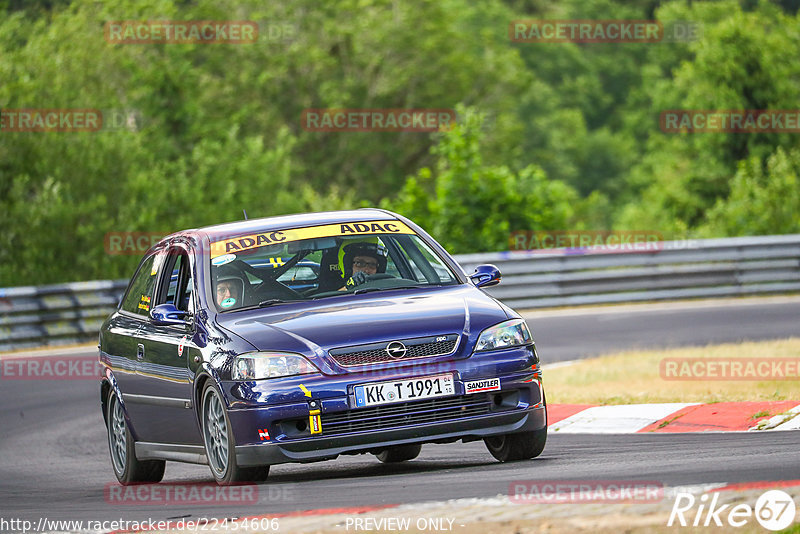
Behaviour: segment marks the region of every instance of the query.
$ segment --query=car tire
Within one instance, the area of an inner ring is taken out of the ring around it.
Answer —
[[[504,462],[522,460],[535,458],[541,454],[545,446],[547,437],[547,427],[534,431],[525,432],[495,436],[483,439],[489,452],[499,461]]]
[[[548,426],[547,421],[546,402],[546,394],[542,391],[543,395],[542,400],[542,404],[545,408],[545,425],[543,428],[533,431],[489,437],[484,439],[485,444],[490,453],[500,462],[516,461],[535,458],[541,454],[546,444]]]
[[[376,454],[378,460],[384,463],[397,463],[414,459],[421,453],[421,444],[411,444],[407,445],[401,445],[390,447]]]
[[[164,475],[166,462],[162,460],[153,460],[141,461],[136,458],[135,451],[135,442],[125,419],[124,411],[116,393],[111,389],[106,403],[107,407],[106,422],[110,456],[113,470],[118,481],[123,485],[138,483],[156,483],[161,481]]]
[[[269,466],[239,467],[236,462],[233,434],[225,405],[213,382],[209,381],[204,388],[202,396],[202,434],[208,463],[216,482],[220,485],[228,485],[243,482],[261,482],[267,479],[269,471]]]

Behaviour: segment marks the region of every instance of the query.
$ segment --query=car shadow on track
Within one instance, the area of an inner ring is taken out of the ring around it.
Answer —
[[[532,465],[532,461],[538,464],[548,463],[556,459],[543,456],[533,460],[505,463],[500,463],[490,458],[485,460],[441,459],[419,459],[396,464],[384,464],[373,458],[374,462],[364,459],[345,461],[340,459],[304,464],[281,464],[273,467],[265,484],[302,483],[329,480],[368,479],[378,477],[413,475],[450,472],[484,471],[488,470],[497,471],[513,470]],[[187,476],[185,472],[171,478],[168,465],[164,482],[214,483],[210,475],[201,477]]]
[[[293,465],[270,474],[269,481],[280,482],[299,482],[343,478],[360,478],[383,477],[391,475],[421,474],[449,470],[460,470],[469,469],[497,463],[490,460],[483,462],[478,461],[472,462],[441,460],[414,460],[397,464],[381,464],[376,459],[374,464],[360,461],[358,465],[336,465],[334,460],[324,466],[321,464]]]
[[[337,460],[308,464],[285,464],[274,467],[268,479],[267,484],[271,482],[277,483],[292,482],[297,483],[310,481],[383,477],[395,475],[422,475],[434,473],[455,472],[466,472],[499,471],[514,470],[535,465],[549,464],[557,459],[545,454],[535,459],[516,462],[500,463],[490,457],[487,452],[487,458],[447,459],[436,458],[432,459],[418,459],[396,464],[384,464],[373,458],[373,462],[368,459],[351,460],[347,463]]]

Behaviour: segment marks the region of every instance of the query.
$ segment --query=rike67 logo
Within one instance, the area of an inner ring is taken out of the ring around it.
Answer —
[[[704,494],[698,498],[691,494],[682,492],[678,493],[667,523],[668,528],[674,525],[698,527],[718,526],[739,527],[745,526],[754,517],[759,524],[764,528],[771,531],[785,530],[794,521],[796,513],[796,506],[791,496],[782,490],[768,490],[758,498],[754,508],[744,502],[735,505],[727,504],[719,504],[720,493],[716,492],[711,496]]]

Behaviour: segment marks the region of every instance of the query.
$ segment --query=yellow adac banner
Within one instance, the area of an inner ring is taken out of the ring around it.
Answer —
[[[353,236],[369,234],[416,234],[407,225],[398,221],[366,221],[341,223],[310,227],[269,231],[217,241],[211,244],[211,259],[227,254],[233,254],[267,245],[314,238],[341,236]]]

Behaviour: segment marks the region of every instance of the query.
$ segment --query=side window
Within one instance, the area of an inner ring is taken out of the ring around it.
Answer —
[[[186,284],[183,290],[183,295],[179,305],[177,307],[182,310],[188,311],[191,313],[195,313],[194,306],[194,300],[192,296],[193,286],[193,279],[191,275],[190,268],[188,261],[186,267],[186,272],[188,277]]]
[[[390,253],[387,258],[387,264],[385,272],[395,277],[400,278],[402,277]]]
[[[406,258],[413,272],[413,276],[416,281],[432,283],[452,283],[456,280],[448,269],[428,246],[418,236],[411,239],[405,239],[401,244],[403,254]]]
[[[178,291],[181,273],[181,266],[185,263],[184,256],[179,255],[173,265],[170,275],[166,297],[164,302],[173,304],[178,306],[179,300],[176,302],[175,296]]]
[[[169,254],[174,260],[171,267],[167,264],[168,271],[163,275],[168,278],[161,283],[166,285],[166,292],[160,293],[165,296],[159,298],[158,304],[165,303],[173,304],[177,309],[190,311],[192,290],[192,283],[190,269],[190,263],[186,254],[173,249]]]
[[[156,282],[158,266],[155,262],[156,255],[152,255],[142,262],[131,286],[122,303],[121,309],[139,315],[148,316],[151,308],[151,302]]]

